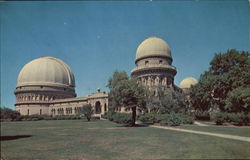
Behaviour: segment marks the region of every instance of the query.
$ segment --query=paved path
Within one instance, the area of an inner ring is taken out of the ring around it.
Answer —
[[[199,121],[194,121],[194,125],[195,124],[199,126],[210,126],[208,125],[203,123],[197,122]]]
[[[207,132],[201,131],[191,130],[176,128],[172,127],[162,126],[151,125],[148,127],[159,128],[168,130],[172,130],[182,132],[193,133],[197,134],[206,135],[214,136],[224,138],[238,140],[243,141],[250,142],[250,138],[248,137],[239,136],[224,134],[217,133]]]

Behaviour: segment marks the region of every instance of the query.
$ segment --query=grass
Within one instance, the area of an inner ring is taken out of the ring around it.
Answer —
[[[225,134],[235,135],[237,136],[241,136],[250,137],[250,127],[242,127],[234,126],[236,127],[232,126],[201,126],[189,125],[185,125],[183,126],[178,126],[178,128],[193,130],[209,132]]]
[[[249,143],[240,141],[202,135],[172,131],[148,127],[133,127],[129,128],[113,123],[106,121],[93,121],[89,122],[81,120],[62,120],[58,121],[43,121],[21,122],[1,122],[1,136],[6,139],[1,141],[1,158],[6,160],[13,159],[21,159],[30,160],[37,159],[60,160],[75,160],[79,159],[84,160],[115,160],[150,159],[150,160],[187,158],[196,159],[229,159],[227,158],[235,159],[250,158],[249,147]]]

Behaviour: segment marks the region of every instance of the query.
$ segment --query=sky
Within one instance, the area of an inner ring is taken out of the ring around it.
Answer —
[[[1,64],[1,106],[8,107],[14,109],[15,98],[14,91],[16,86],[16,82],[19,72],[25,64],[34,59],[44,56],[50,56],[58,58],[64,61],[70,67],[74,74],[76,82],[76,92],[78,97],[86,96],[94,92],[99,88],[103,91],[108,91],[107,84],[109,78],[115,70],[125,71],[130,75],[131,71],[135,66],[135,55],[138,45],[145,39],[151,36],[156,36],[162,38],[167,42],[171,49],[173,60],[173,64],[177,69],[177,74],[175,77],[175,84],[178,86],[181,80],[187,77],[192,77],[199,79],[200,75],[209,68],[209,63],[213,58],[215,53],[224,53],[229,49],[234,49],[248,51],[250,46],[249,35],[249,2],[245,0],[207,0],[157,1],[153,0],[145,1],[93,1],[45,1],[0,2],[0,42]]]

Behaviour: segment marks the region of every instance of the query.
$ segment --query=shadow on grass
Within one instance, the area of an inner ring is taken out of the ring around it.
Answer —
[[[143,124],[136,124],[133,126],[130,124],[124,124],[120,126],[116,126],[119,127],[147,127],[152,124],[145,123]]]
[[[0,142],[1,141],[6,141],[18,139],[25,138],[33,137],[30,135],[17,135],[15,136],[1,136]]]

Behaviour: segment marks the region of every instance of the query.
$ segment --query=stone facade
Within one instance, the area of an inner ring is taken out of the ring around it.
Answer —
[[[95,116],[99,116],[108,111],[108,93],[102,92],[100,90],[96,90],[98,91],[86,97],[72,98],[53,99],[48,95],[53,95],[52,93],[48,93],[48,92],[42,94],[41,98],[40,100],[38,95],[36,94],[28,93],[27,96],[23,96],[23,94],[19,95],[17,92],[15,107],[16,105],[16,110],[22,114],[20,115],[32,115],[36,114],[40,115],[44,114],[49,115],[70,115],[79,114],[80,108],[85,104],[91,104],[93,108]]]

